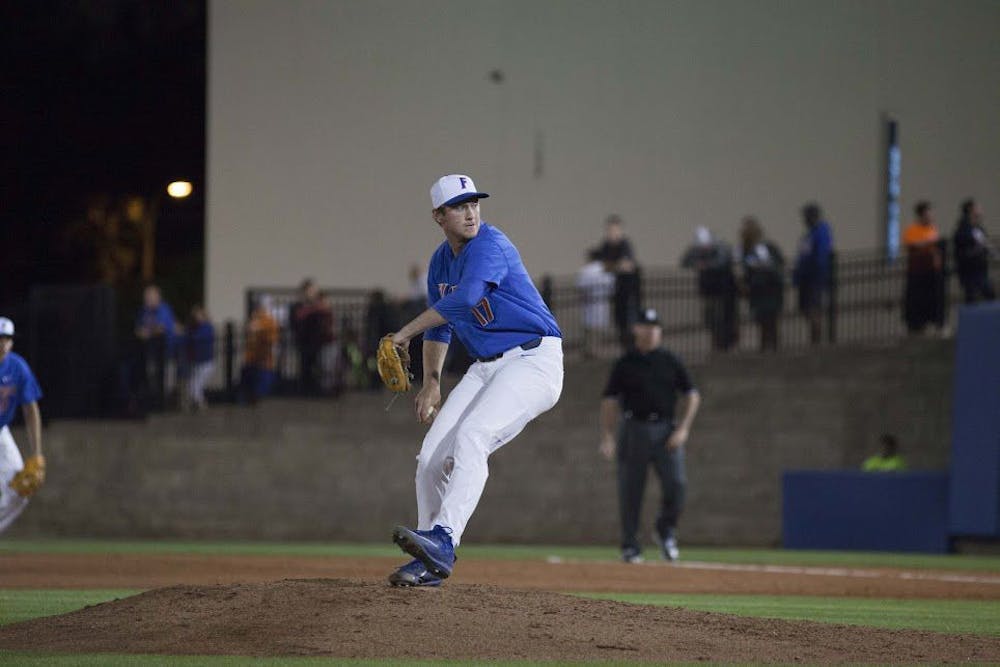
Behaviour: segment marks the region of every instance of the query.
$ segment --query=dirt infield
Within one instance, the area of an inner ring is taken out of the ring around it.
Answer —
[[[724,566],[683,562],[679,568],[657,561],[633,566],[615,561],[550,562],[476,559],[460,561],[450,583],[486,584],[527,590],[609,592],[754,594],[900,598],[1000,600],[1000,577],[997,573],[906,571],[883,568],[848,568]],[[2,554],[0,558],[0,588],[150,588],[186,584],[193,585],[264,582],[287,578],[348,578],[385,582],[385,577],[404,560],[400,558],[295,557],[107,554],[101,555]]]
[[[681,567],[657,563],[634,566],[615,562],[548,563],[544,562],[468,560],[460,563],[455,576],[439,589],[393,589],[383,579],[401,559],[296,558],[163,555],[55,555],[13,554],[0,556],[0,588],[154,588],[146,593],[61,615],[0,627],[0,648],[84,652],[282,656],[326,656],[346,658],[481,659],[769,662],[829,664],[840,663],[994,662],[1000,658],[1000,638],[889,630],[756,618],[576,598],[551,591],[589,591],[792,594],[929,598],[1000,599],[1000,579],[995,574],[914,572],[879,569],[759,568],[688,563]]]

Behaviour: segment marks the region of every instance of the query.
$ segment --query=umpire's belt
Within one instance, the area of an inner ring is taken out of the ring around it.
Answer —
[[[658,413],[636,414],[631,411],[624,411],[624,419],[642,422],[649,422],[653,423],[670,421],[665,419]]]
[[[543,340],[541,336],[537,338],[530,340],[518,346],[519,347],[524,350],[528,350],[533,349],[539,346]],[[475,361],[482,362],[489,362],[494,361],[502,357],[506,352],[506,351],[487,357],[477,357]]]

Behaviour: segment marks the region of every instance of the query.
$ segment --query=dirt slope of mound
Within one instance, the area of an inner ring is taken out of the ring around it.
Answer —
[[[381,582],[337,579],[310,579],[201,587],[182,586],[160,589],[66,614],[0,627],[0,648],[90,652],[280,656],[329,656],[359,658],[404,658],[576,660],[795,662],[813,663],[990,661],[1000,659],[1000,639],[913,631],[894,631],[761,619],[581,599],[549,592],[509,590],[492,586],[449,583],[439,589],[394,589]]]

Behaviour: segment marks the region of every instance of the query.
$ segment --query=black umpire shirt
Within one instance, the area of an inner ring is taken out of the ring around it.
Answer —
[[[627,416],[635,419],[673,421],[678,393],[687,393],[695,389],[688,372],[683,363],[673,354],[661,347],[644,354],[632,349],[616,362],[604,391],[604,397],[618,397]]]

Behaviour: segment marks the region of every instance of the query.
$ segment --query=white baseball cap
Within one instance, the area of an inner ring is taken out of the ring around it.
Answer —
[[[14,323],[8,318],[4,317],[0,317],[0,336],[13,337],[15,332]]]
[[[474,183],[469,176],[458,174],[452,174],[440,178],[431,186],[430,193],[432,204],[432,208],[436,209],[444,205],[453,206],[468,200],[486,198],[490,196],[486,193],[478,192]]]

